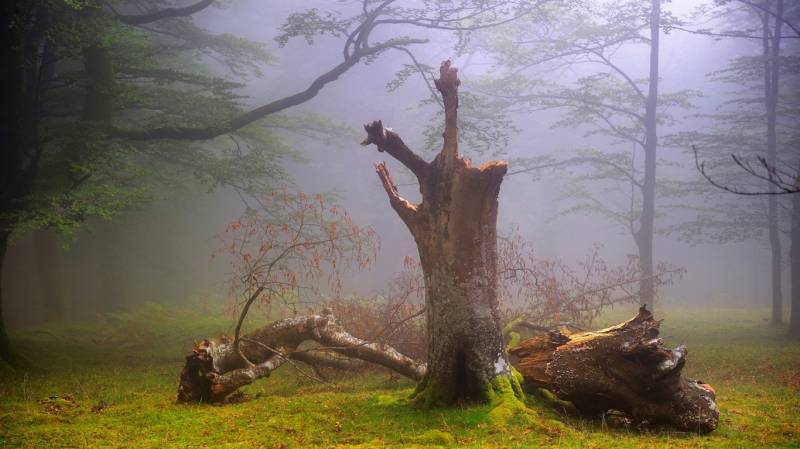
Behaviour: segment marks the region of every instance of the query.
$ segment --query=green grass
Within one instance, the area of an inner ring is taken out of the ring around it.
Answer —
[[[14,334],[17,346],[39,369],[29,373],[0,369],[0,447],[243,448],[300,447],[560,447],[589,448],[704,447],[727,448],[770,447],[800,447],[800,344],[784,339],[785,330],[766,325],[767,311],[712,309],[680,309],[657,314],[665,319],[661,332],[670,345],[685,343],[689,346],[687,373],[714,385],[722,417],[718,431],[703,436],[605,426],[602,422],[563,416],[530,397],[523,418],[501,427],[493,425],[489,406],[428,411],[415,410],[407,400],[413,389],[412,383],[392,377],[385,371],[335,379],[334,385],[314,384],[287,367],[245,389],[252,400],[231,406],[177,405],[174,401],[182,358],[195,339],[230,330],[230,320],[223,316],[216,320],[203,319],[199,313],[149,305],[133,314],[120,314],[80,326],[66,325],[28,330]],[[627,318],[632,310],[616,311],[603,316],[597,327]],[[110,405],[97,412],[91,410],[102,401]]]

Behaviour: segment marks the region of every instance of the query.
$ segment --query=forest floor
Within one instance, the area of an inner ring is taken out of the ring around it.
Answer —
[[[230,406],[180,405],[175,403],[178,372],[193,340],[230,330],[230,318],[206,319],[202,313],[147,304],[134,313],[104,315],[90,324],[37,327],[12,334],[18,346],[38,368],[28,374],[0,368],[0,447],[172,448],[407,447],[465,447],[698,448],[800,447],[800,343],[785,340],[785,329],[766,325],[767,310],[713,309],[678,309],[656,314],[663,319],[662,335],[670,346],[686,342],[689,350],[686,372],[715,386],[721,417],[719,429],[708,435],[686,434],[654,429],[644,430],[568,416],[531,397],[529,417],[502,427],[491,420],[489,406],[429,411],[414,410],[406,401],[414,386],[408,381],[391,376],[385,371],[338,377],[330,384],[313,383],[289,366],[245,389],[251,400]],[[599,327],[633,316],[633,308],[609,312],[595,323]]]

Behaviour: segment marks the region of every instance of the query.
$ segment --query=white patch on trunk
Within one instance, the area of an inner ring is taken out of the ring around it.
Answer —
[[[509,370],[509,366],[507,362],[501,353],[498,358],[494,364],[495,375],[503,375],[508,374]]]
[[[704,396],[704,398],[708,401],[710,409],[715,412],[718,412],[718,408],[715,401],[709,397],[708,396]]]
[[[659,364],[657,369],[662,372],[668,371],[672,371],[675,367],[677,364],[675,360],[671,359],[666,359]]]

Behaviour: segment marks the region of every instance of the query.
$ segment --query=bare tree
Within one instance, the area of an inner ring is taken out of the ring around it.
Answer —
[[[392,207],[414,236],[418,249],[425,281],[425,300],[428,334],[428,371],[416,394],[416,400],[428,406],[454,403],[458,401],[488,401],[499,389],[512,389],[518,395],[522,393],[512,373],[505,352],[501,328],[497,287],[497,239],[496,226],[499,188],[508,166],[503,161],[491,161],[475,167],[459,154],[457,117],[459,80],[456,69],[446,60],[440,67],[440,78],[434,82],[442,97],[445,113],[444,143],[442,149],[431,162],[425,161],[406,146],[400,136],[377,121],[365,126],[367,136],[362,145],[375,145],[379,152],[386,152],[410,170],[418,180],[423,202],[414,204],[401,197],[384,162],[375,165]]]
[[[712,185],[724,191],[743,196],[767,196],[767,225],[771,252],[772,324],[781,324],[783,320],[783,298],[781,282],[782,256],[780,233],[780,214],[778,197],[792,194],[790,244],[791,308],[790,335],[800,336],[800,252],[798,240],[800,236],[800,203],[794,194],[800,192],[800,167],[796,167],[796,154],[779,152],[781,116],[797,116],[797,108],[789,103],[797,99],[791,88],[797,73],[785,49],[788,39],[800,39],[800,29],[795,22],[800,11],[795,5],[786,6],[783,0],[733,0],[718,3],[722,16],[732,20],[743,17],[746,23],[758,23],[752,30],[737,30],[718,32],[710,30],[681,30],[707,36],[753,40],[761,44],[761,58],[740,58],[729,70],[728,80],[741,83],[756,75],[760,79],[759,88],[763,91],[764,116],[755,116],[766,132],[766,148],[759,145],[754,148],[760,152],[751,158],[728,152],[724,156],[730,156],[739,171],[723,180],[721,176],[711,176],[704,161],[700,161],[697,146],[692,146],[697,170]],[[740,187],[755,181],[766,187]],[[796,125],[792,123],[784,127],[796,134]],[[797,140],[790,138],[786,146],[792,148]],[[758,71],[747,67],[756,63]],[[711,144],[715,145],[716,138],[712,136]],[[752,101],[744,97],[741,102]]]

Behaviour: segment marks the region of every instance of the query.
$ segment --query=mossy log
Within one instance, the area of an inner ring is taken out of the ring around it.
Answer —
[[[618,325],[594,332],[570,333],[566,330],[556,331],[523,341],[510,350],[511,362],[523,376],[527,387],[550,389],[558,398],[571,402],[582,413],[599,414],[612,410],[621,412],[640,423],[665,424],[685,431],[710,432],[717,427],[719,416],[714,389],[704,382],[687,378],[681,374],[686,361],[687,350],[684,345],[671,350],[663,348],[663,341],[658,337],[660,322],[643,306],[634,318]]]

